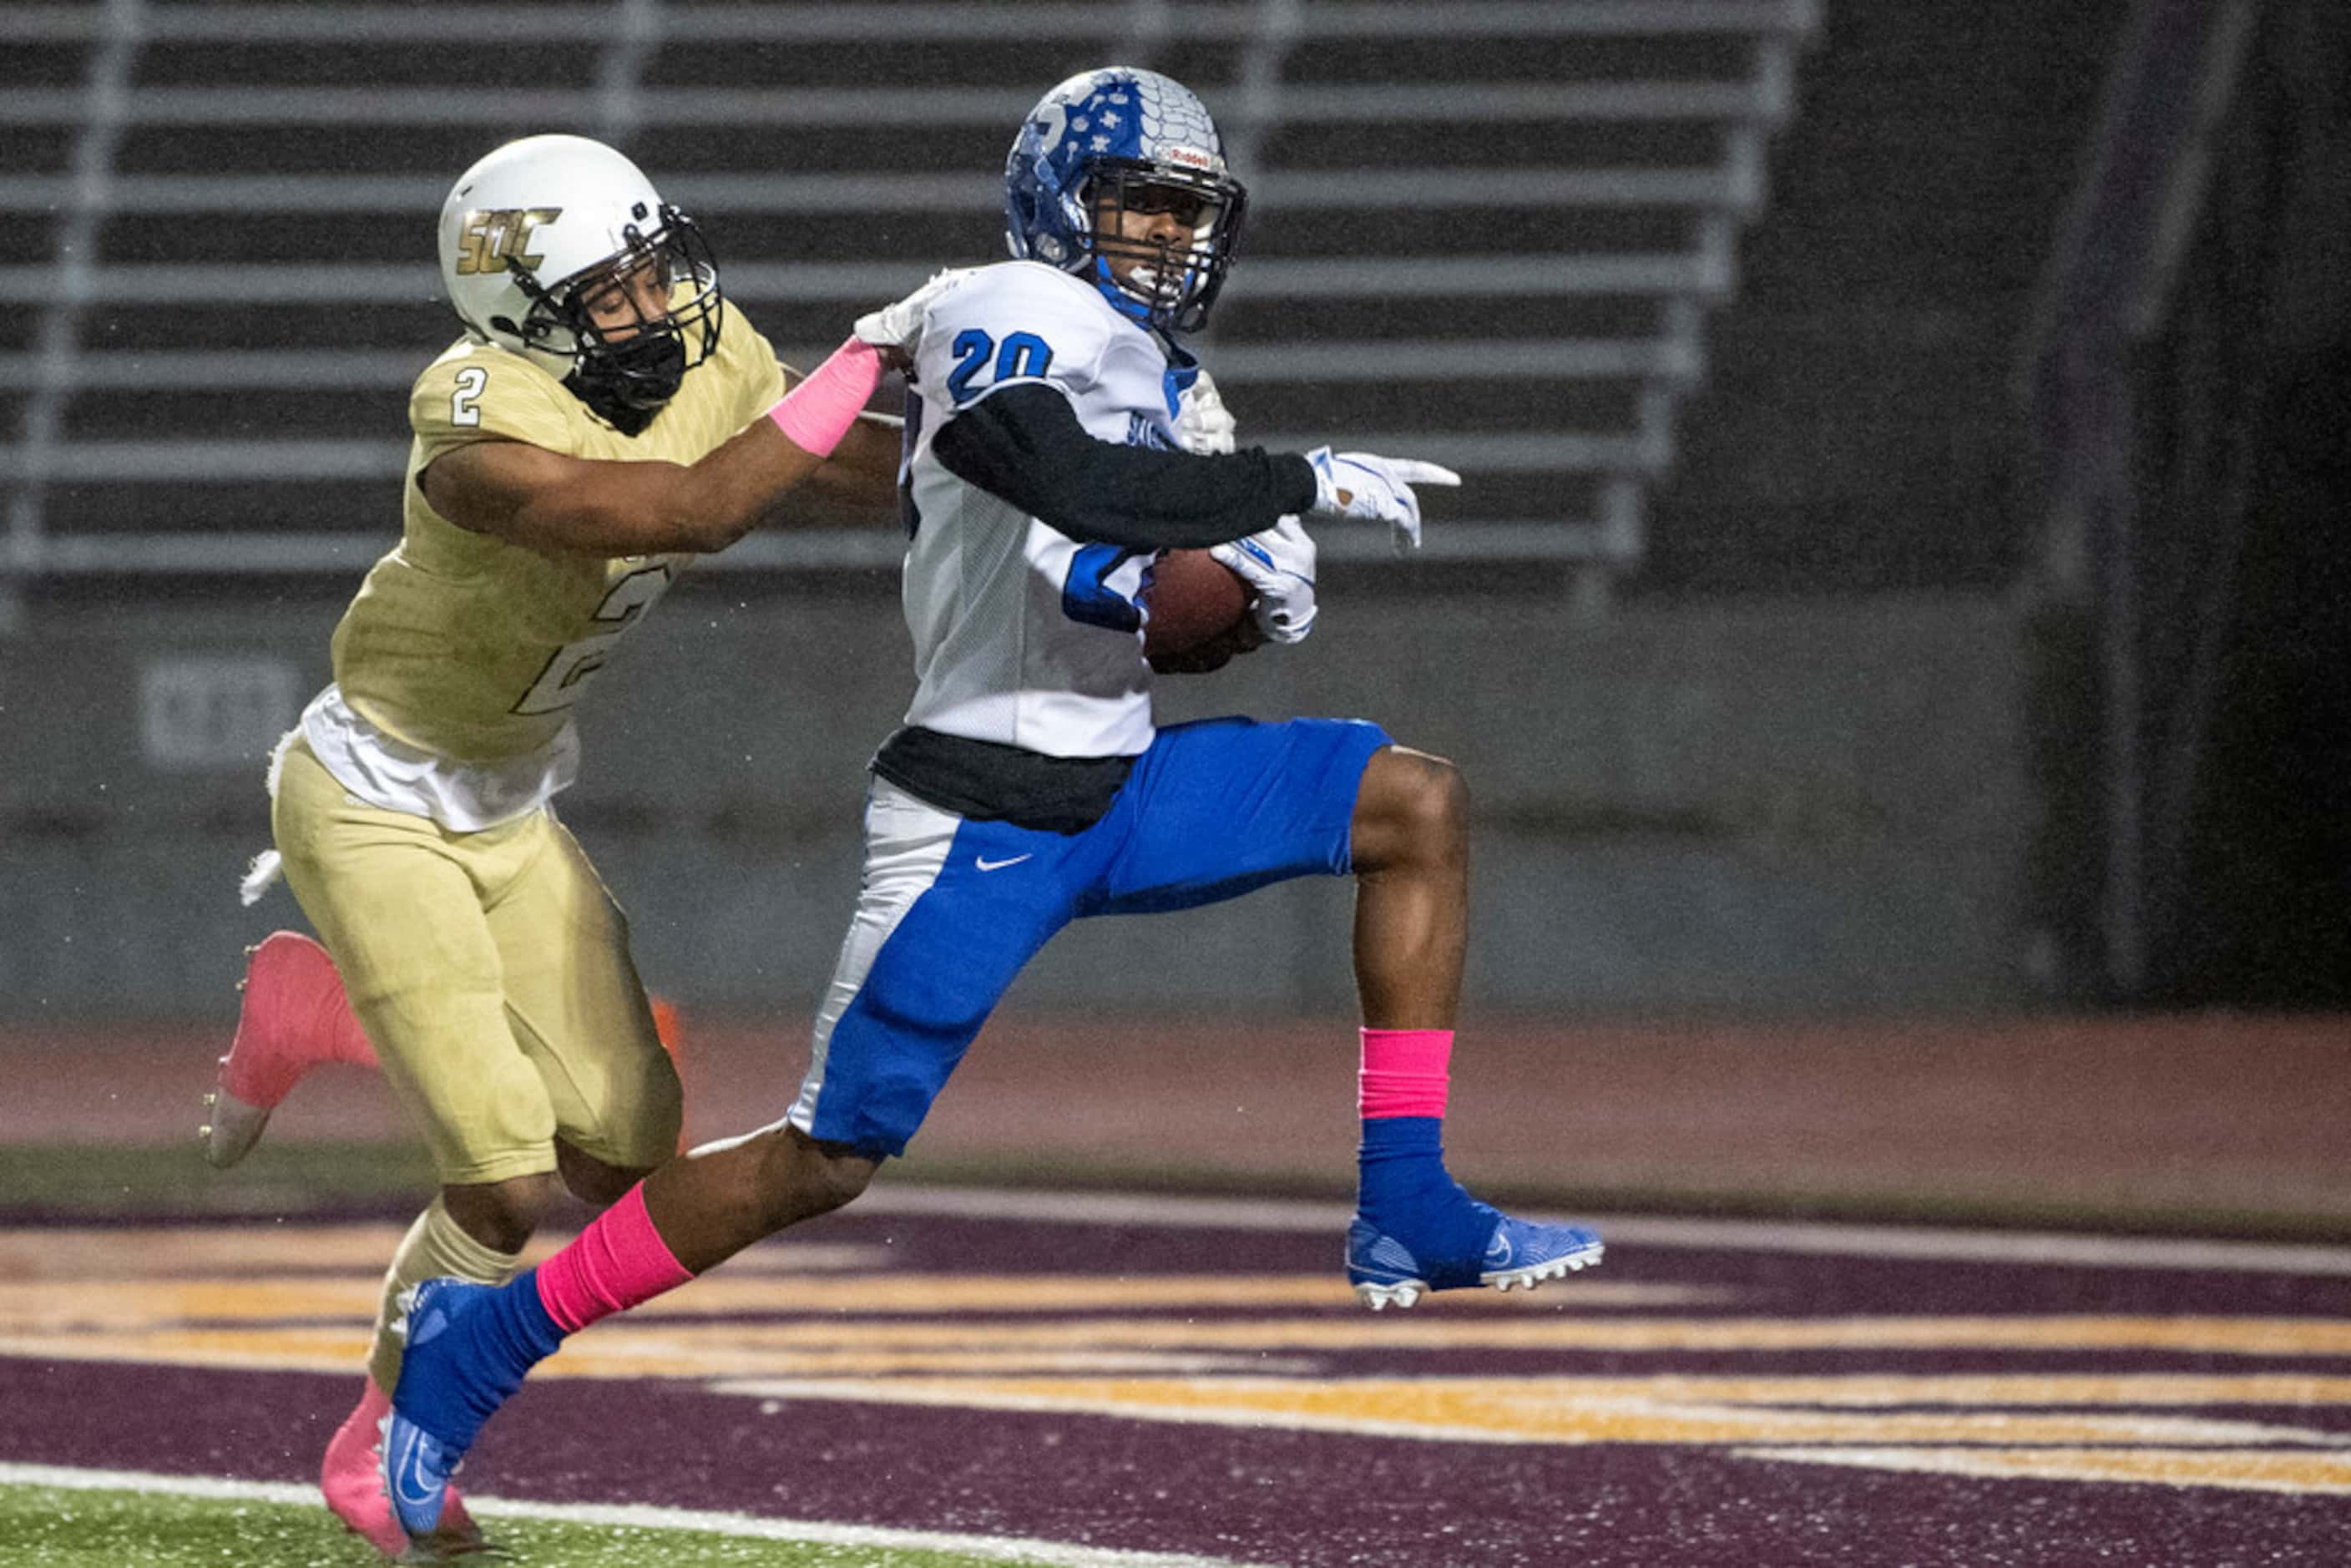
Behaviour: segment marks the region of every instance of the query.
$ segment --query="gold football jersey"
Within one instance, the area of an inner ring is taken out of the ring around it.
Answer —
[[[716,352],[685,373],[679,392],[646,429],[632,437],[601,422],[551,374],[520,355],[471,339],[457,342],[423,372],[411,392],[410,419],[414,436],[403,481],[404,523],[402,542],[375,564],[333,634],[333,675],[351,708],[392,737],[453,760],[481,763],[523,757],[552,742],[619,638],[640,619],[693,558],[684,554],[617,558],[542,552],[458,528],[429,506],[418,478],[433,459],[468,442],[506,438],[585,459],[695,461],[734,436],[782,396],[784,376],[769,343],[736,309],[727,308]]]

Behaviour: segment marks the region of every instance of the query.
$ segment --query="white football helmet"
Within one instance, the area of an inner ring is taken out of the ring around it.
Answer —
[[[625,430],[642,429],[676,392],[684,372],[715,350],[723,317],[723,298],[710,251],[690,218],[663,199],[633,162],[609,145],[574,135],[545,134],[511,141],[488,153],[459,177],[444,204],[439,222],[439,259],[446,297],[472,333],[540,363],[603,416]],[[664,316],[601,331],[580,303],[597,287],[648,266],[660,267],[669,286],[670,308]]]

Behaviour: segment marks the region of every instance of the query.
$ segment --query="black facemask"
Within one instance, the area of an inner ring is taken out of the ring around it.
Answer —
[[[602,345],[584,353],[564,384],[593,412],[624,434],[633,436],[647,428],[681,386],[689,363],[685,348],[677,332],[655,328],[618,344]]]

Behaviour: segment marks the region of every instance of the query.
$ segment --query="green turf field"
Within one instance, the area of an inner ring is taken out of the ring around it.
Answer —
[[[224,1488],[246,1495],[189,1496],[150,1489],[110,1490],[0,1484],[0,1568],[363,1568],[384,1561],[371,1546],[344,1531],[314,1500],[292,1500],[285,1487]],[[475,1505],[497,1552],[462,1560],[485,1563],[559,1565],[562,1568],[696,1568],[704,1563],[742,1568],[971,1568],[1081,1561],[1081,1557],[949,1551],[891,1545],[882,1531],[847,1541],[777,1539],[768,1521],[709,1520],[716,1528],[606,1521],[578,1517],[588,1512],[619,1516],[630,1511],[551,1510],[538,1513],[522,1505]]]

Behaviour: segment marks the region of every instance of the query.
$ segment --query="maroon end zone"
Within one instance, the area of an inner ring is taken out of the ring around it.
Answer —
[[[1113,1221],[1050,1218],[1060,1199],[1002,1197],[955,1217],[951,1197],[885,1184],[874,1207],[802,1228],[675,1295],[674,1311],[601,1325],[576,1341],[487,1429],[467,1469],[479,1493],[551,1500],[647,1503],[924,1530],[984,1532],[1295,1565],[1803,1564],[2335,1563],[2351,1540],[2351,1251],[2137,1241],[2102,1261],[1938,1256],[1933,1234],[1754,1229],[1751,1245],[1698,1246],[1669,1221],[1624,1221],[1604,1269],[1528,1295],[1443,1296],[1409,1313],[1361,1313],[1338,1277],[1338,1233],[1319,1209],[1237,1208],[1244,1227],[1164,1223],[1145,1207]],[[246,1279],[276,1281],[281,1296],[141,1295],[139,1280],[89,1281],[102,1322],[38,1321],[43,1277],[16,1300],[0,1359],[0,1459],[304,1482],[359,1374],[313,1370],[321,1281],[356,1304],[373,1288],[359,1235],[310,1268],[288,1261],[287,1227],[192,1227],[182,1248],[137,1241],[157,1282],[216,1279],[251,1239]],[[15,1236],[8,1255],[113,1269],[104,1228],[47,1250]]]

